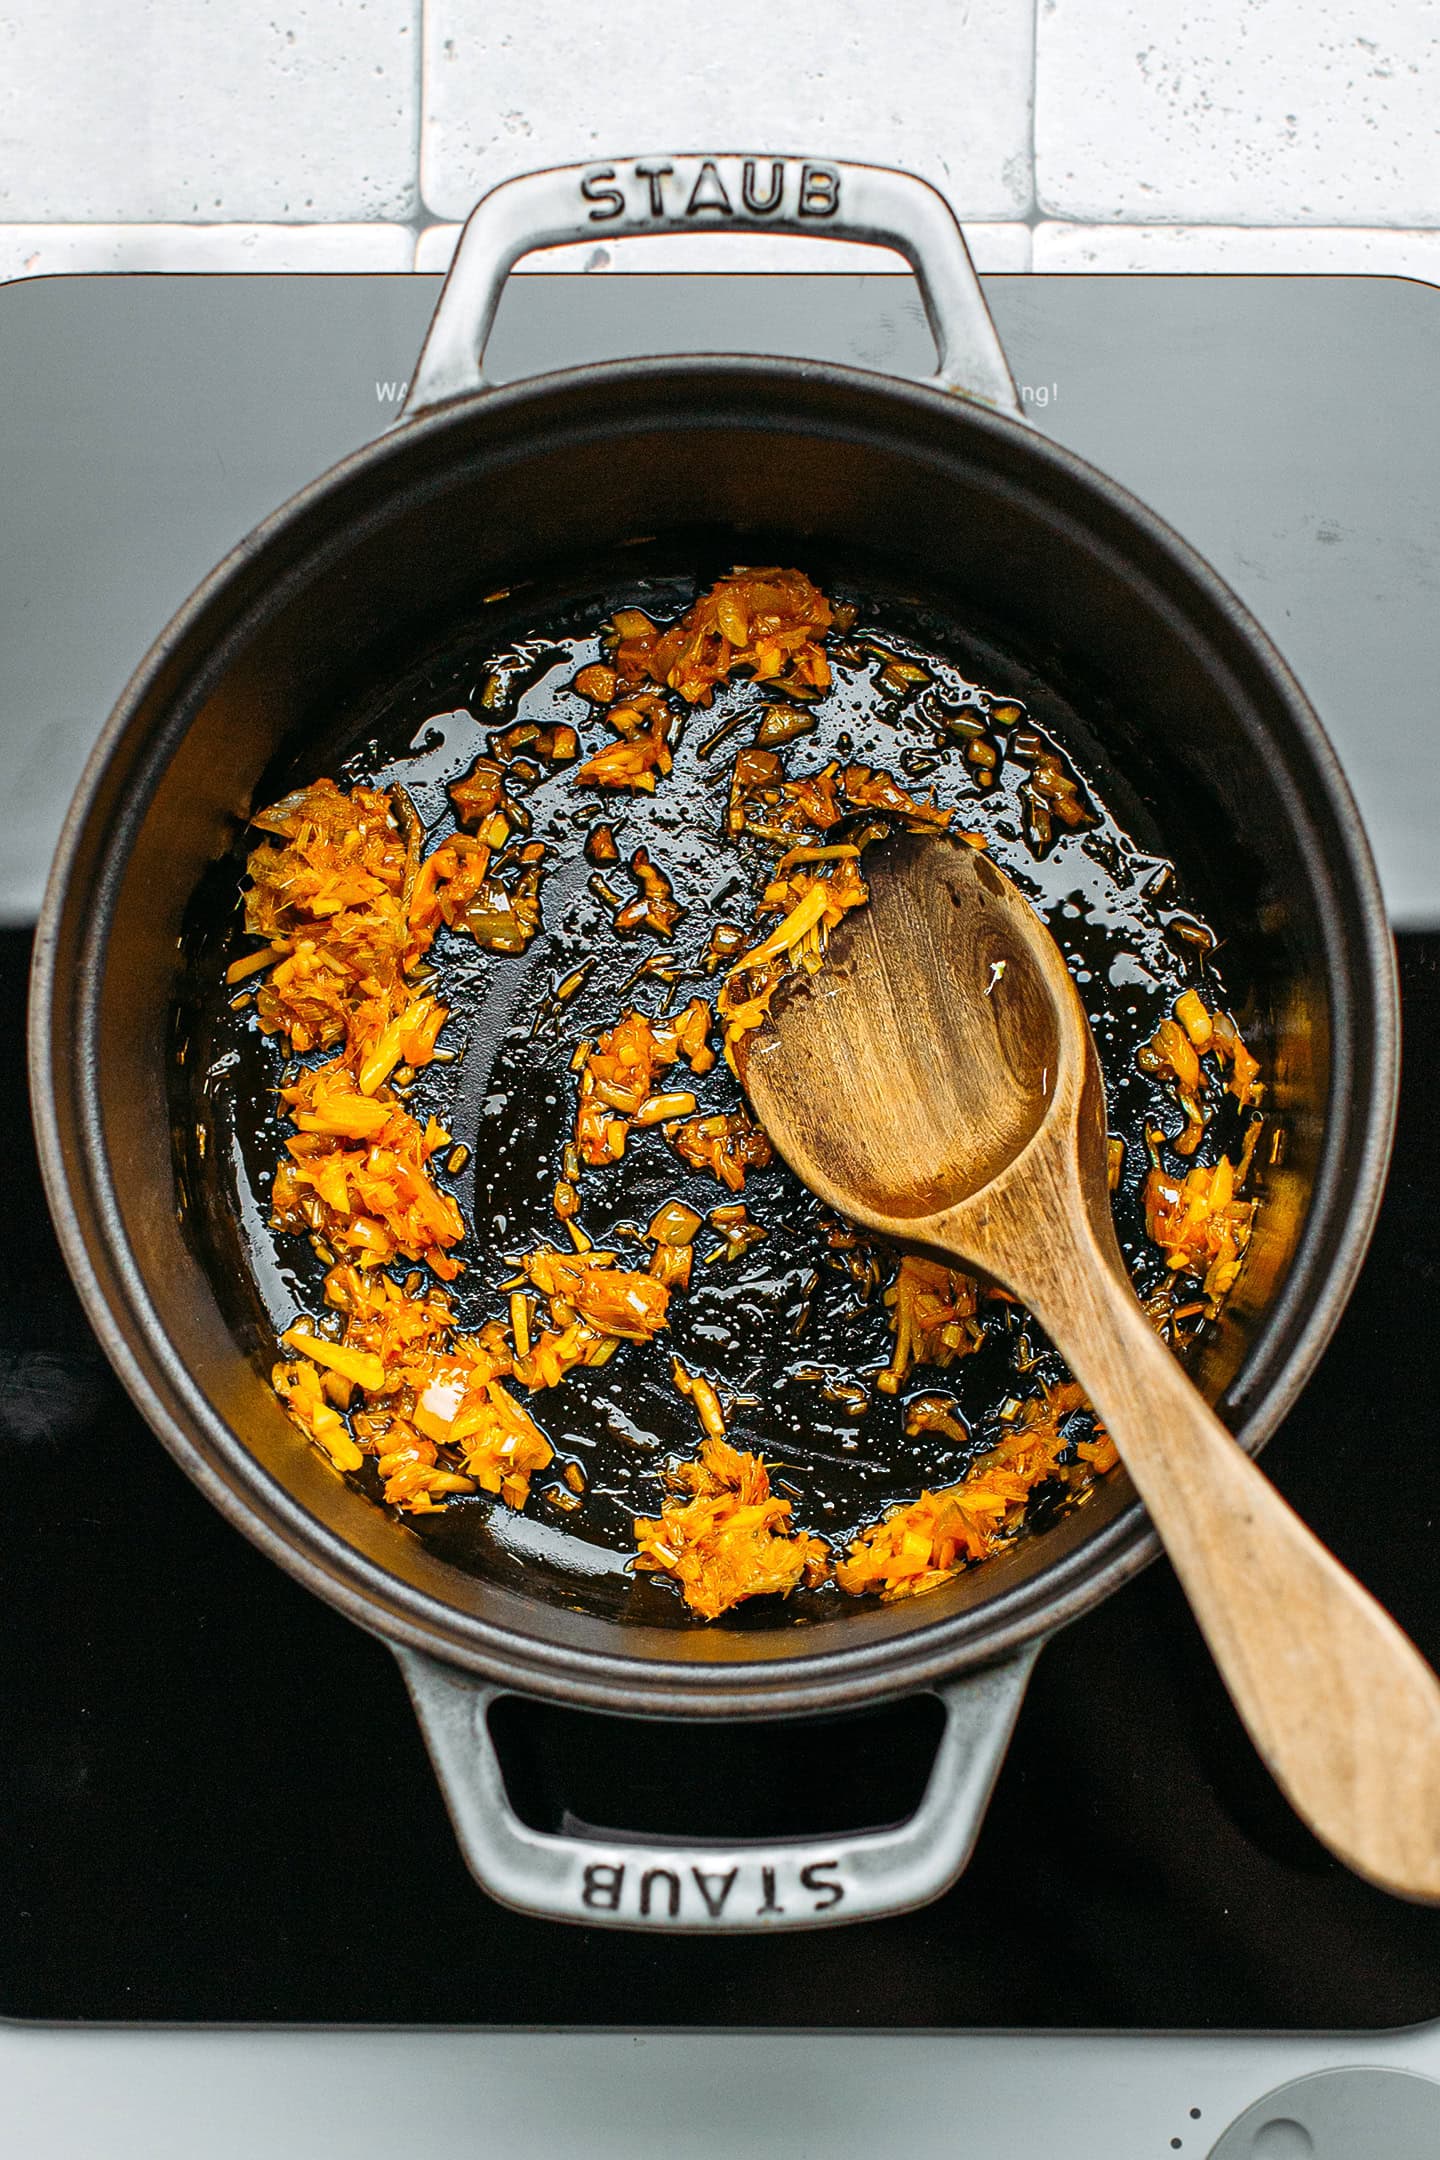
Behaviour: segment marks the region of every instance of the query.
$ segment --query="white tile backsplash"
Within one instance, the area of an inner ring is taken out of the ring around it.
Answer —
[[[1440,0],[1082,0],[834,0],[823,16],[758,0],[705,11],[693,0],[633,0],[619,13],[570,0],[69,0],[0,0],[0,277],[102,269],[440,269],[454,246],[454,224],[487,186],[533,167],[649,148],[752,147],[891,161],[926,174],[950,197],[983,269],[1380,271],[1440,279]],[[530,267],[604,269],[896,268],[885,254],[768,236],[675,237],[560,250]]]
[[[460,218],[497,179],[528,167],[671,149],[758,149],[910,166],[944,190],[961,213],[981,220],[1025,216],[1033,201],[1031,146],[1034,0],[844,0],[821,11],[767,0],[727,0],[723,7],[700,6],[697,0],[632,0],[620,11],[577,6],[575,1],[426,0],[421,189],[427,209],[442,219]]]
[[[345,272],[408,271],[413,265],[415,238],[410,226],[375,222],[330,225],[38,224],[0,225],[0,280],[68,273],[123,272]]]
[[[1036,102],[1037,189],[1042,210],[1072,219],[1184,223],[1422,225],[1440,221],[1440,134],[1437,130],[1440,11],[1433,0],[1185,0],[1185,6],[1145,0],[1038,0]]]
[[[1154,273],[1214,272],[1400,275],[1440,284],[1440,229],[1384,229],[1349,227],[1259,227],[1212,225],[1093,225],[1043,220],[1033,231],[1033,266],[1036,271]]]
[[[11,221],[330,221],[408,219],[414,213],[418,111],[418,0],[24,0],[0,9],[0,219]]]

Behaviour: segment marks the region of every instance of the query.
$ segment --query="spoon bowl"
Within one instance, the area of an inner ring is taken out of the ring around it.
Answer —
[[[1029,904],[982,852],[947,837],[903,835],[865,857],[871,901],[838,925],[821,972],[790,976],[775,995],[772,1019],[749,1040],[746,1085],[763,1123],[783,1093],[787,1106],[785,1150],[806,1183],[826,1197],[844,1190],[843,1210],[872,1228],[933,1216],[987,1187],[1024,1155],[1052,1112],[1067,1050],[1074,1055],[1076,990],[1062,964],[1057,971],[1036,948]],[[945,1054],[931,1056],[939,1035]]]

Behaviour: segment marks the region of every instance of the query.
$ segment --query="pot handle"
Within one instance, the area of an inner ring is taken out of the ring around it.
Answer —
[[[699,154],[625,159],[539,171],[501,183],[480,200],[464,227],[402,410],[407,420],[448,400],[484,389],[483,355],[505,281],[517,260],[539,248],[624,235],[709,231],[764,230],[874,244],[900,251],[914,268],[939,356],[935,384],[1019,415],[1022,406],[959,225],[944,196],[915,175],[879,167],[787,157]]]
[[[937,1688],[946,1719],[933,1767],[917,1812],[903,1823],[834,1837],[703,1844],[655,1837],[631,1839],[599,1830],[565,1835],[537,1831],[516,1817],[509,1801],[487,1713],[505,1691],[422,1653],[393,1644],[466,1860],[483,1889],[498,1901],[532,1916],[585,1924],[673,1933],[750,1933],[872,1919],[922,1906],[948,1888],[969,1859],[1040,1645],[1032,1644],[1010,1659]]]

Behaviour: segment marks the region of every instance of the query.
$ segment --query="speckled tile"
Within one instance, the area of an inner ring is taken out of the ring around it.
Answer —
[[[1040,0],[1037,27],[1036,136],[1037,189],[1042,210],[1071,219],[1274,225],[1288,223],[1420,226],[1440,222],[1440,140],[1436,126],[1440,14],[1434,0],[1201,0],[1157,8],[1151,0]]]
[[[361,224],[314,225],[54,224],[0,224],[0,281],[67,273],[126,272],[335,272],[407,271],[413,266],[414,236],[409,226],[378,222]]]
[[[419,0],[80,0],[43,0],[0,13],[0,221],[339,221],[408,218],[415,210]]]
[[[1098,273],[1278,273],[1398,275],[1440,284],[1440,230],[1357,227],[1254,227],[1211,225],[1093,225],[1044,220],[1034,230],[1034,269],[1040,271]]]
[[[965,218],[1007,220],[1026,215],[1032,200],[1030,99],[1033,65],[1033,0],[989,0],[983,9],[932,0],[852,0],[825,15],[763,0],[733,0],[721,11],[678,0],[632,0],[621,16],[576,7],[573,0],[532,0],[523,8],[455,0],[426,0],[421,181],[424,202],[439,219],[461,218],[498,179],[539,166],[645,152],[659,140],[676,150],[749,147],[905,166],[936,183]]]

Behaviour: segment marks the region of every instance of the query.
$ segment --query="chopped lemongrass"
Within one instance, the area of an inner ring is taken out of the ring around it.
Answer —
[[[372,1353],[351,1349],[316,1335],[297,1323],[290,1328],[279,1338],[283,1344],[369,1391],[379,1390],[386,1380],[383,1359]]]
[[[652,1096],[633,1113],[632,1122],[637,1127],[648,1127],[676,1117],[683,1117],[696,1109],[697,1099],[693,1093],[686,1091],[677,1091]]]
[[[237,983],[271,964],[282,955],[273,948],[267,947],[233,963],[226,969],[225,978],[227,984]]]
[[[732,966],[732,974],[741,969],[750,972],[789,949],[813,926],[819,922],[825,911],[826,895],[824,885],[817,883],[792,909],[775,931]]]

